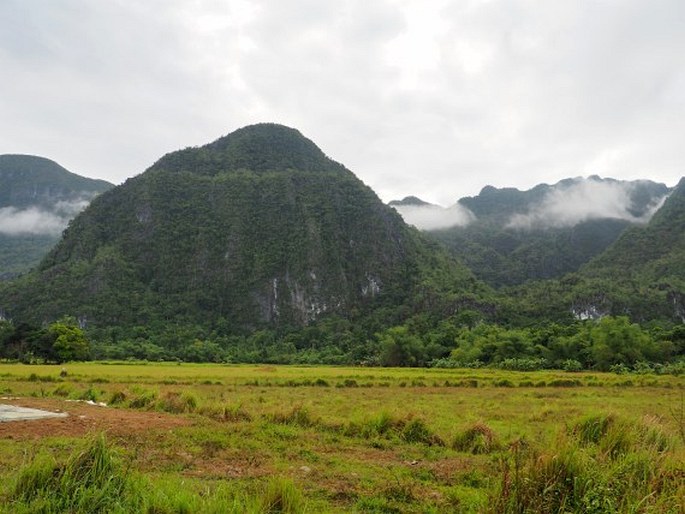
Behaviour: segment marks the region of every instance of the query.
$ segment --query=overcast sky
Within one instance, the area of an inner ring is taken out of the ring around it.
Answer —
[[[681,0],[460,0],[255,0],[1,0],[0,11],[0,153],[29,153],[51,158],[73,172],[118,183],[145,170],[163,154],[180,148],[205,144],[244,125],[270,120],[297,128],[331,157],[347,166],[386,201],[412,194],[446,206],[462,196],[476,194],[486,184],[524,188],[573,176],[595,174],[627,179],[648,178],[674,185],[685,172],[685,2]]]

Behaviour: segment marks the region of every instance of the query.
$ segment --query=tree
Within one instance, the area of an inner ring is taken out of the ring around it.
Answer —
[[[90,344],[83,331],[75,324],[74,320],[67,318],[63,318],[49,326],[48,333],[54,337],[53,350],[56,359],[58,363],[69,361],[80,361],[87,360],[90,355]]]
[[[595,367],[601,370],[607,370],[612,364],[622,364],[630,366],[639,361],[652,361],[659,360],[659,354],[658,347],[650,336],[639,325],[630,323],[628,317],[622,316],[618,317],[604,317],[591,330],[591,345],[588,350]]]

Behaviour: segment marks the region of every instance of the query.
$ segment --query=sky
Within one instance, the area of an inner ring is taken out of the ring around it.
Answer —
[[[165,153],[207,143],[248,124],[273,121],[297,128],[332,158],[348,167],[386,202],[411,195],[446,206],[489,185],[527,189],[539,183],[595,174],[622,179],[646,178],[673,185],[685,174],[685,1],[679,0],[337,0],[333,2],[318,0],[3,0],[0,4],[0,153],[20,153],[44,156],[79,174],[118,183],[145,170]]]

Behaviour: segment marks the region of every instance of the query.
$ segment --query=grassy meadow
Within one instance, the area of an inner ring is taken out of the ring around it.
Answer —
[[[670,376],[549,371],[517,372],[483,369],[425,369],[133,363],[76,363],[63,366],[0,364],[0,397],[40,401],[54,407],[80,405],[85,414],[70,418],[93,420],[87,431],[64,431],[70,419],[56,421],[62,429],[33,438],[22,432],[0,437],[0,512],[437,512],[682,512],[685,501],[685,378]],[[107,407],[92,407],[66,400],[88,400],[107,403]]]

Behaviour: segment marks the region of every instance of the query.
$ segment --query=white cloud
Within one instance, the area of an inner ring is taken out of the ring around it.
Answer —
[[[475,220],[474,214],[468,209],[458,204],[447,208],[435,205],[393,205],[403,218],[405,222],[412,225],[421,230],[437,230],[449,228],[455,226],[465,226]]]
[[[336,3],[317,0],[151,0],[143,2],[42,1],[6,0],[0,3],[0,67],[11,80],[0,81],[0,153],[30,153],[53,158],[75,172],[119,182],[140,172],[168,151],[211,141],[246,124],[269,120],[294,126],[354,172],[386,200],[413,194],[445,206],[488,185],[524,188],[580,174],[598,174],[626,179],[647,178],[674,185],[680,177],[685,156],[685,61],[681,56],[685,43],[685,4],[682,0],[537,2],[525,0],[433,0],[344,0]]]
[[[68,223],[68,219],[47,211],[35,207],[19,210],[13,207],[0,208],[0,233],[8,235],[33,234],[38,235],[59,235]]]
[[[87,207],[92,199],[93,194],[85,194],[81,198],[69,201],[63,200],[57,201],[50,210],[35,206],[22,209],[11,206],[0,208],[0,233],[8,235],[15,235],[26,234],[58,236],[67,226],[70,220]]]
[[[651,205],[647,207],[646,212],[640,217],[635,216],[631,211],[633,207],[631,194],[637,184],[633,183],[610,181],[601,181],[590,179],[575,180],[570,186],[557,186],[548,192],[541,202],[525,214],[515,214],[507,225],[512,228],[524,229],[573,226],[586,220],[605,218],[621,219],[635,223],[646,223],[664,202],[666,197],[660,197]]]

